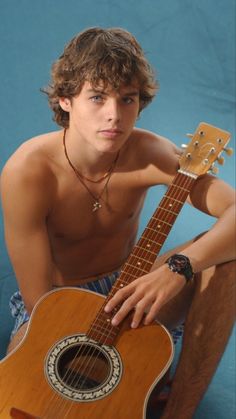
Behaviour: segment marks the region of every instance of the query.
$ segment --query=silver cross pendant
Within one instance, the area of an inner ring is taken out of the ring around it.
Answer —
[[[94,212],[101,208],[102,206],[100,202],[97,201],[93,203],[93,210],[92,211]]]

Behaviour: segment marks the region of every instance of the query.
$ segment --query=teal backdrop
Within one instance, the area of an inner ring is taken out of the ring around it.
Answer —
[[[185,134],[194,131],[201,120],[232,132],[231,147],[234,147],[235,123],[235,0],[62,0],[0,0],[0,14],[1,18],[0,33],[1,56],[0,75],[0,107],[1,111],[0,136],[0,169],[18,146],[27,139],[39,134],[57,129],[45,98],[39,89],[48,83],[51,64],[62,51],[65,44],[77,33],[86,28],[93,26],[111,27],[116,26],[125,28],[135,35],[143,47],[149,60],[155,68],[160,85],[159,93],[151,106],[144,111],[137,125],[143,128],[149,129],[171,139],[179,146],[186,141]],[[230,419],[235,417],[235,335],[233,334],[211,385],[195,416],[198,419]],[[0,357],[4,355],[12,324],[8,309],[9,296],[17,287],[4,242],[3,223],[0,217]],[[186,204],[163,249],[169,248],[209,228],[215,220],[198,212]],[[142,215],[139,233],[140,234],[164,192],[164,187],[155,187],[149,191]],[[220,168],[219,176],[235,187],[235,157],[226,158],[226,165]]]

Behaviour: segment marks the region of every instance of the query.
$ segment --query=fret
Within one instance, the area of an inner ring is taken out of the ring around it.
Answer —
[[[127,269],[131,269],[127,267],[128,268],[123,267],[126,268],[122,270],[120,275],[116,282],[113,286],[109,294],[109,298],[110,298],[118,291],[123,288],[139,276],[139,274],[135,275],[133,272],[132,274],[129,272],[125,270]],[[105,302],[104,305],[105,307]]]
[[[128,276],[128,275],[134,279],[135,279],[138,277],[130,272],[126,272],[125,269],[125,267],[124,267],[121,272],[120,278],[119,276],[119,281],[121,277],[122,279],[122,276],[121,275],[124,274],[126,275],[124,276]],[[127,282],[127,283],[128,284],[130,281]]]
[[[173,215],[177,216],[179,214],[177,213],[176,213],[166,208],[163,208],[162,206],[158,207],[162,210],[167,211],[167,212],[172,214]]]
[[[135,250],[134,249],[134,253],[138,258],[140,254],[141,255],[147,258],[149,261],[154,259],[154,261],[156,257],[159,249],[160,249],[160,246],[158,246],[155,244],[152,245],[150,245],[150,250],[146,250],[146,249],[140,246]],[[140,253],[137,253],[138,252]]]
[[[122,269],[121,274],[118,280],[117,279],[118,286],[119,284],[119,288],[123,288],[126,285],[130,283],[130,281],[127,276],[127,275],[131,275],[130,270],[130,267],[126,266],[126,263]],[[126,269],[129,269],[129,271],[126,272]]]
[[[156,218],[156,220],[157,220],[161,223],[165,224],[171,227],[172,227],[172,224],[164,220],[159,219],[161,218]],[[151,219],[149,223],[150,223],[152,219]],[[147,225],[146,230],[148,227]],[[156,232],[158,232],[157,230]]]
[[[152,231],[156,233],[158,232],[153,228],[151,227],[146,227],[146,229],[150,230],[148,231]],[[158,243],[157,241],[152,241],[154,242],[158,245],[162,246],[162,243]]]
[[[100,321],[104,322],[109,323],[109,322],[111,318],[112,314],[110,312],[109,314],[103,311],[102,311],[101,315],[99,315],[96,319],[96,321]],[[118,310],[119,309],[115,309],[113,310],[114,312]],[[103,306],[105,306],[106,302],[104,302]],[[112,326],[115,327],[117,326]]]
[[[164,195],[164,198],[169,199],[167,200],[171,199],[173,201],[177,202],[179,204],[183,205],[183,202],[173,197],[170,198],[166,195]]]
[[[157,225],[158,231],[155,229],[153,230],[157,233],[159,234],[157,235],[161,234],[165,236],[166,237],[169,235],[167,234],[162,231],[161,230],[162,225],[159,225],[158,227]],[[150,239],[151,242],[155,243],[157,242]],[[154,220],[158,220],[157,218],[153,217]],[[150,227],[149,228],[150,230]]]
[[[166,232],[163,230],[167,230],[168,233],[170,229],[170,226],[166,223],[160,222],[160,219],[158,219],[158,221],[153,218],[152,218],[149,223],[148,222],[147,228],[151,230],[151,229],[155,231],[155,237],[158,237],[162,232]],[[166,213],[165,216],[167,216]],[[171,225],[172,227],[172,224]],[[167,237],[167,234],[166,235]]]
[[[144,269],[139,266],[135,266],[130,263],[131,262],[126,262],[125,266],[126,264],[127,266],[132,268],[135,269],[136,269],[142,272],[142,273],[146,273],[147,272],[146,269]]]
[[[152,250],[144,248],[138,245],[136,245],[134,249],[134,253],[135,252],[137,248],[138,251],[140,249],[151,254],[156,255],[156,252],[153,252]],[[153,243],[155,243],[154,240]]]
[[[111,317],[104,317],[104,313],[107,316],[103,309],[105,305],[106,304],[104,304],[101,309],[99,316],[98,313],[88,333],[95,331],[95,327],[99,333],[102,332],[106,332],[110,330],[111,330],[112,333],[116,333],[119,331],[120,327],[118,326],[113,326],[111,323]]]
[[[189,193],[189,188],[185,188],[177,184],[173,184],[175,185],[171,185],[170,190],[170,192],[172,187],[177,188],[184,191],[185,192]]]
[[[110,317],[107,313],[103,312],[100,316],[96,318],[95,323],[96,321],[96,325],[99,325],[100,322],[103,326],[104,324],[106,328],[108,325],[110,328],[111,314]],[[113,327],[112,325],[111,327]]]
[[[112,329],[109,329],[105,327],[97,327],[97,325],[95,324],[92,329],[90,333],[90,338],[92,334],[96,334],[101,336],[101,337],[105,336],[105,337],[109,334],[111,337],[113,333],[114,338],[115,336],[117,332],[118,331],[112,331]]]
[[[157,243],[156,241],[149,238],[145,238],[143,236],[135,247],[139,245],[143,247],[141,244],[141,242],[145,241],[145,239],[148,243],[150,242],[154,244],[158,244]],[[166,238],[167,236],[167,235],[158,231],[158,235],[160,233],[164,235]]]
[[[178,204],[173,201],[173,199],[169,200],[169,204],[167,201],[163,201],[162,204],[159,209],[161,211],[163,209],[170,210],[177,215],[178,215],[180,208],[182,208],[182,205]]]
[[[108,327],[97,326],[97,324],[94,324],[90,334],[90,338],[92,333],[96,333],[101,336],[105,336],[105,338],[108,334],[111,337],[115,337],[117,332],[116,330],[108,329]],[[107,326],[106,324],[105,326]]]
[[[132,274],[132,278],[127,278],[128,273],[126,273],[126,279],[121,281],[121,274],[119,278],[113,286],[112,289],[109,294],[110,298],[111,297],[118,291],[123,288],[130,283],[133,279],[137,278],[137,276],[133,275]]]
[[[136,245],[130,257],[129,264],[130,262],[133,266],[134,261],[138,260],[137,261],[137,266],[142,266],[138,263],[141,259],[144,263],[148,263],[151,267],[152,266],[154,261],[155,261],[158,251],[161,246],[161,244],[154,241],[152,241],[152,244],[148,243],[149,247],[148,250],[139,243],[139,245]]]
[[[132,262],[136,262],[135,268],[137,266],[141,266],[141,264],[140,260],[144,262],[152,265],[152,263],[146,259],[145,259],[140,256],[133,254],[132,254],[130,258],[131,259],[133,259],[129,261]],[[135,258],[136,260],[134,260]],[[135,261],[137,260],[137,262]]]

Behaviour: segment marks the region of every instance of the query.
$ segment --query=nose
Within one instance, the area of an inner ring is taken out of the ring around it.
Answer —
[[[121,108],[118,100],[114,98],[109,98],[111,99],[107,100],[106,107],[106,117],[108,121],[113,121],[117,123],[118,122],[121,120]]]

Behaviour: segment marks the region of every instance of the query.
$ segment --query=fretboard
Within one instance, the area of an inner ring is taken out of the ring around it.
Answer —
[[[123,267],[120,275],[110,292],[104,303],[93,322],[87,334],[91,338],[102,344],[112,345],[120,330],[121,326],[111,326],[111,319],[114,315],[114,312],[108,314],[104,312],[104,308],[108,301],[117,291],[130,283],[139,277],[149,273],[155,260],[163,245],[182,207],[186,200],[195,181],[195,178],[179,172],[174,179],[161,201],[158,207],[152,216],[145,229]]]

